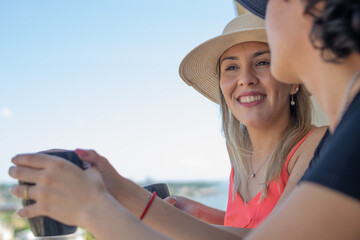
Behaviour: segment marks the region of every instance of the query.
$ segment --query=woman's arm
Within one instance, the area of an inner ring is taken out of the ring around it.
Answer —
[[[273,211],[265,221],[255,230],[248,235],[246,239],[251,240],[285,240],[289,239],[296,240],[310,239],[323,240],[339,239],[344,240],[355,240],[360,239],[360,202],[348,196],[318,184],[308,182],[304,182],[285,200],[283,204]]]
[[[109,194],[99,195],[99,200],[93,210],[84,215],[85,222],[84,223],[84,227],[88,230],[99,240],[130,239],[128,240],[149,239],[157,239],[161,240],[170,239],[155,231],[142,222],[128,211],[127,209],[123,207]]]
[[[164,199],[165,201],[188,214],[205,222],[211,224],[219,225],[223,225],[224,221],[225,212],[205,205],[201,203],[185,197],[173,195]]]
[[[156,198],[143,221],[150,226],[150,227],[171,238],[180,239],[238,239],[236,236],[227,231],[219,229],[215,227],[197,219],[174,207],[159,198]],[[144,208],[149,193],[131,181],[123,178],[121,186],[121,191],[118,192],[116,199],[126,208],[136,216],[140,216]]]
[[[143,209],[144,204],[141,200],[139,204],[134,203],[137,201],[128,200],[124,200],[122,196],[126,195],[130,196],[132,194],[127,194],[123,192],[122,182],[127,181],[130,185],[135,184],[137,189],[139,188],[136,184],[130,181],[125,179],[120,175],[114,169],[107,160],[107,159],[97,154],[95,151],[91,150],[83,151],[85,150],[76,150],[80,157],[85,161],[91,162],[101,173],[106,185],[111,192],[114,197],[120,202],[125,202],[124,205],[131,209],[133,213],[137,205],[140,204],[140,210],[136,213],[138,216]],[[239,239],[247,234],[251,230],[249,229],[238,228],[232,227],[228,227],[217,225],[212,225],[219,230],[229,232],[239,237]],[[140,192],[144,192],[142,188]],[[166,211],[162,214],[166,215]],[[172,231],[171,229],[167,229],[168,231]],[[158,220],[154,218],[155,222]],[[182,231],[181,229],[177,229],[178,230]],[[159,207],[162,208],[163,205]],[[156,228],[158,226],[153,226]],[[131,189],[131,186],[128,188]],[[163,226],[166,228],[166,225]],[[166,219],[163,221],[167,221]],[[211,239],[212,235],[209,239]],[[223,222],[223,216],[222,219]]]
[[[223,231],[227,231],[239,237],[238,239],[243,239],[251,230],[252,232],[252,229],[246,228],[231,227],[229,226],[213,225],[220,229],[225,230]]]

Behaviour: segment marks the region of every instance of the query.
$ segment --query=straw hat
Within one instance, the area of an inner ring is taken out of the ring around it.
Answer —
[[[190,52],[182,61],[179,68],[179,73],[182,79],[189,85],[211,100],[216,103],[220,103],[219,84],[217,69],[218,60],[226,50],[235,45],[245,42],[262,42],[267,43],[267,39],[264,25],[264,21],[260,18],[248,12],[246,12],[232,20],[225,28],[222,34],[201,44]]]

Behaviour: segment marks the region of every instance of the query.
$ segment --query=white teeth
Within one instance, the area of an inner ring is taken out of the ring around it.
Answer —
[[[248,96],[240,97],[239,100],[241,103],[251,103],[257,101],[258,101],[264,98],[264,96],[262,95],[256,95],[254,96]]]

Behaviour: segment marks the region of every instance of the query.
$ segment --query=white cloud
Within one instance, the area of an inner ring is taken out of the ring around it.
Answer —
[[[11,110],[11,109],[5,107],[5,109],[4,107],[1,111],[1,116],[4,118],[11,118],[13,115],[12,111]]]

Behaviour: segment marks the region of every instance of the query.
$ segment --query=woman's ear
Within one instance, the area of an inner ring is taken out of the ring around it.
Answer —
[[[299,91],[300,87],[300,85],[298,84],[291,84],[290,90],[289,94],[290,92],[290,95],[294,95],[295,94]]]

